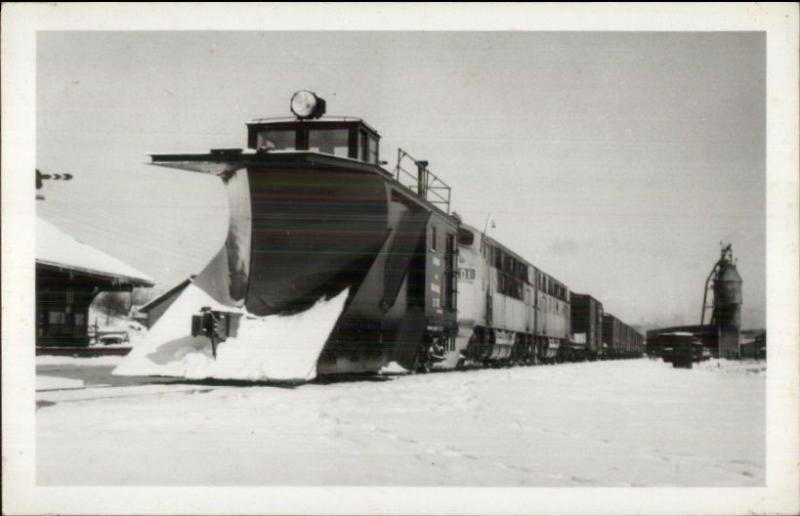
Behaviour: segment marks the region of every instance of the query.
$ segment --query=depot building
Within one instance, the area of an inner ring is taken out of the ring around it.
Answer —
[[[89,345],[88,326],[88,310],[93,300],[100,292],[117,291],[129,292],[135,287],[150,287],[155,284],[151,278],[115,257],[79,241],[60,228],[37,216],[36,273],[36,346],[85,346]]]

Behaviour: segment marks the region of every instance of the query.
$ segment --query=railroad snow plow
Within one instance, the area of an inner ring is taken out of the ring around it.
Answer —
[[[457,219],[427,200],[427,193],[438,179],[426,169],[427,163],[409,159],[418,166],[413,189],[401,184],[397,176],[383,169],[378,158],[378,133],[358,118],[318,119],[324,111],[323,100],[306,91],[294,95],[291,108],[297,119],[261,119],[248,123],[248,149],[219,149],[201,154],[152,155],[153,165],[215,175],[225,183],[230,207],[228,234],[216,257],[176,296],[165,302],[166,307],[143,339],[113,374],[301,382],[325,374],[378,373],[389,357],[412,370],[424,353],[419,343],[452,342],[457,330],[455,300]],[[427,236],[438,231],[440,258],[429,253]]]

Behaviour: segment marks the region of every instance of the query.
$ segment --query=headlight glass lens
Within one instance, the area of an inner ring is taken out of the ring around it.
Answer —
[[[292,96],[291,103],[291,111],[297,116],[301,118],[309,117],[313,113],[317,103],[317,98],[315,94],[307,90],[302,90],[297,92]]]

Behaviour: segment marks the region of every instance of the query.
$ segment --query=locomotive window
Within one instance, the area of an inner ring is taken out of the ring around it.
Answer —
[[[309,131],[309,141],[308,150],[323,153],[344,157],[348,157],[349,153],[349,130],[345,129],[314,129]]]
[[[361,130],[358,134],[359,141],[358,154],[359,159],[363,161],[367,161],[367,135],[365,131]]]
[[[365,130],[359,131],[358,146],[358,151],[357,155],[361,161],[373,164],[378,164],[378,147],[377,138],[368,134]]]
[[[458,244],[466,246],[471,246],[474,242],[474,238],[475,238],[474,234],[470,231],[462,227],[463,228],[459,228],[457,240]]]
[[[259,132],[257,138],[257,149],[268,150],[294,150],[296,147],[296,142],[297,136],[296,131],[292,129],[293,130],[267,130]]]
[[[437,247],[437,234],[436,227],[435,224],[432,228],[431,251],[436,251]]]
[[[378,148],[377,139],[371,136],[367,137],[366,153],[366,157],[365,161],[369,163],[378,164]]]

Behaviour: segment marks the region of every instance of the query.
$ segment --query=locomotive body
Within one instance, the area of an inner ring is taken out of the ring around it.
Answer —
[[[535,334],[538,342],[540,360],[547,363],[552,363],[564,359],[563,351],[569,344],[569,338],[571,330],[570,297],[568,288],[562,283],[543,271],[536,269],[537,283],[537,295],[536,316],[537,326]]]
[[[568,291],[564,285],[529,263],[506,247],[470,226],[462,224],[459,234],[459,330],[455,353],[441,367],[453,367],[459,360],[476,364],[529,364],[541,361],[555,361],[559,349],[567,342],[570,329]]]

